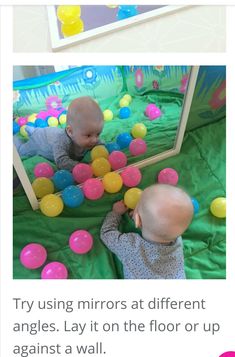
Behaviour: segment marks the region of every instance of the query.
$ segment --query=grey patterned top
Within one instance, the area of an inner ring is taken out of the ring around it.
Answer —
[[[168,244],[164,244],[148,241],[136,233],[122,233],[118,231],[118,226],[121,220],[121,216],[113,211],[108,213],[103,223],[101,230],[101,239],[104,243],[121,261],[123,265],[125,279],[185,279],[184,265],[183,248],[182,238],[178,237],[175,241]]]

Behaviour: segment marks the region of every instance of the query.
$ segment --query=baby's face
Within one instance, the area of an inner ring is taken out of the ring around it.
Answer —
[[[103,121],[88,121],[86,124],[72,128],[72,134],[71,136],[74,143],[85,149],[90,149],[96,145],[98,144],[100,134],[101,134],[103,127]]]

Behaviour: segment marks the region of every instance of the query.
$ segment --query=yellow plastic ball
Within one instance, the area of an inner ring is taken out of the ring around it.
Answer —
[[[57,16],[61,23],[66,24],[70,24],[76,22],[79,18],[81,14],[81,7],[79,6],[75,6],[59,5],[57,9]]]
[[[132,188],[127,191],[126,192],[124,196],[124,202],[127,207],[131,209],[135,209],[135,208],[139,201],[141,197],[142,191],[141,189],[137,188]]]
[[[28,138],[28,134],[25,129],[26,127],[26,125],[24,125],[20,127],[20,133],[23,137]]]
[[[57,118],[55,117],[49,117],[47,121],[48,125],[51,127],[57,127],[59,123]]]
[[[59,121],[61,125],[66,124],[67,118],[66,114],[61,114],[59,118]]]
[[[113,112],[110,110],[108,109],[103,112],[104,120],[107,121],[111,121],[113,118]]]
[[[38,114],[34,113],[28,116],[28,122],[35,123],[37,115]]]
[[[131,131],[132,136],[135,138],[144,138],[147,132],[147,129],[145,125],[141,123],[138,123],[134,125]]]
[[[54,186],[53,182],[49,179],[45,177],[41,177],[37,178],[33,181],[32,186],[33,189],[37,198],[42,198],[47,195],[50,194],[54,193]]]
[[[109,153],[107,149],[102,145],[97,145],[99,146],[95,146],[91,151],[91,157],[92,161],[93,161],[98,158],[103,157],[107,159],[109,155]]]
[[[109,8],[117,8],[119,6],[117,5],[105,5]]]
[[[19,118],[18,116],[15,120],[16,123],[18,123]]]
[[[127,100],[130,104],[132,100],[132,98],[129,94],[125,94],[123,97],[123,99]]]
[[[122,187],[123,183],[123,181],[121,177],[118,173],[112,172],[108,173],[103,177],[103,185],[106,192],[111,193],[115,193],[120,191]]]
[[[124,107],[128,107],[130,103],[129,102],[129,101],[123,98],[119,101],[119,104],[121,108]]]
[[[77,20],[77,21],[71,24],[62,24],[61,28],[62,34],[63,32],[64,37],[68,37],[76,35],[84,31],[84,24],[82,20],[80,19]]]
[[[224,197],[219,197],[215,199],[214,199],[211,204],[210,206],[210,210],[213,215],[218,218],[225,218],[226,216],[226,198]]]
[[[40,209],[43,214],[49,217],[55,217],[59,215],[63,211],[64,205],[62,199],[58,196],[54,194],[50,194],[43,197],[40,203]]]
[[[111,166],[109,162],[106,158],[101,157],[94,160],[91,165],[93,172],[94,175],[98,177],[99,176],[103,176],[109,172],[111,171]]]

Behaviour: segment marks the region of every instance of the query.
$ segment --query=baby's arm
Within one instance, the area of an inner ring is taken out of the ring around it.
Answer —
[[[68,144],[67,144],[63,142],[58,142],[54,144],[53,151],[54,159],[55,163],[58,168],[59,169],[63,169],[71,171],[76,164],[78,164],[78,162],[74,160],[72,160],[69,156],[69,149]]]

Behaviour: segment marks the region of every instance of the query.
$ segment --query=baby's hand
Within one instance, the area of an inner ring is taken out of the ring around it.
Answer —
[[[125,213],[128,209],[125,205],[123,201],[120,201],[116,202],[113,206],[113,211],[121,215]]]

